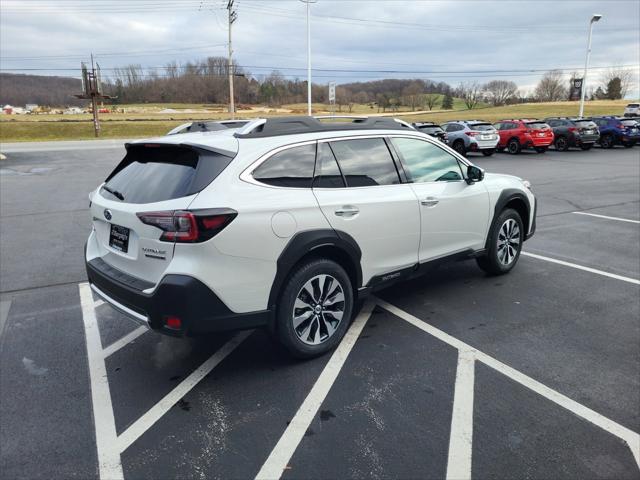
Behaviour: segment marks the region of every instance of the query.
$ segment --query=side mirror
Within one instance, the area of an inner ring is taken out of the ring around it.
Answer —
[[[471,184],[482,181],[484,178],[484,170],[481,168],[474,165],[469,165],[467,169],[467,174],[466,183]]]

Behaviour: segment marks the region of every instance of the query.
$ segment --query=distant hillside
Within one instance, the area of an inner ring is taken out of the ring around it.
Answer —
[[[8,104],[16,106],[23,106],[28,103],[53,106],[86,105],[86,101],[76,99],[72,96],[81,92],[81,80],[67,77],[45,76],[0,73],[0,105]]]

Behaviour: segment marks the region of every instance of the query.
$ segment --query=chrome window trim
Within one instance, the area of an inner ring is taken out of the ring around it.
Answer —
[[[241,172],[239,178],[243,181],[257,186],[276,189],[303,190],[306,188],[275,186],[266,184],[256,180],[253,176],[254,171],[263,163],[276,154],[285,150],[301,146],[316,144],[360,139],[379,138],[383,139],[390,138],[410,138],[428,142],[437,147],[442,149],[451,155],[467,167],[473,164],[446,145],[427,134],[415,130],[406,132],[391,132],[368,134],[341,136],[333,136],[291,143],[273,149],[263,154]],[[346,186],[342,188],[349,189],[355,189],[385,187],[410,184],[411,182],[402,183],[388,185],[379,185],[355,187]],[[337,190],[341,188],[330,188],[313,187],[313,189],[332,190]],[[463,171],[463,180],[457,181],[465,181],[467,174]],[[423,183],[444,183],[442,182],[420,182]]]

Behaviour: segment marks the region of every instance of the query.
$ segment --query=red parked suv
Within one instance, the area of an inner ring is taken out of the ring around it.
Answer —
[[[515,119],[511,120],[503,120],[493,125],[499,133],[500,139],[497,148],[499,152],[506,148],[510,154],[517,154],[524,148],[532,148],[539,153],[544,153],[553,142],[554,138],[553,131],[550,126],[543,121],[535,119]]]

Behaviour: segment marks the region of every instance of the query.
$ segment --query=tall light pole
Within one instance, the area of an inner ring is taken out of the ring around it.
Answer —
[[[234,87],[233,84],[234,77],[232,57],[233,52],[232,45],[232,25],[237,18],[237,13],[234,7],[234,0],[228,0],[227,6],[228,14],[228,68],[229,90],[229,111],[231,115],[231,119],[235,119]]]
[[[310,4],[318,2],[315,0],[300,0],[304,3],[306,3],[306,11],[307,33],[307,81],[308,85],[307,92],[308,116],[312,116],[312,104],[311,67],[311,46],[310,23]]]
[[[591,50],[591,44],[593,24],[598,21],[602,18],[602,14],[594,14],[591,19],[589,27],[588,43],[586,55],[585,65],[583,77],[582,81],[581,96],[580,106],[579,113],[579,118],[583,118],[584,106],[584,102],[586,90],[586,86],[587,72],[590,58]]]

